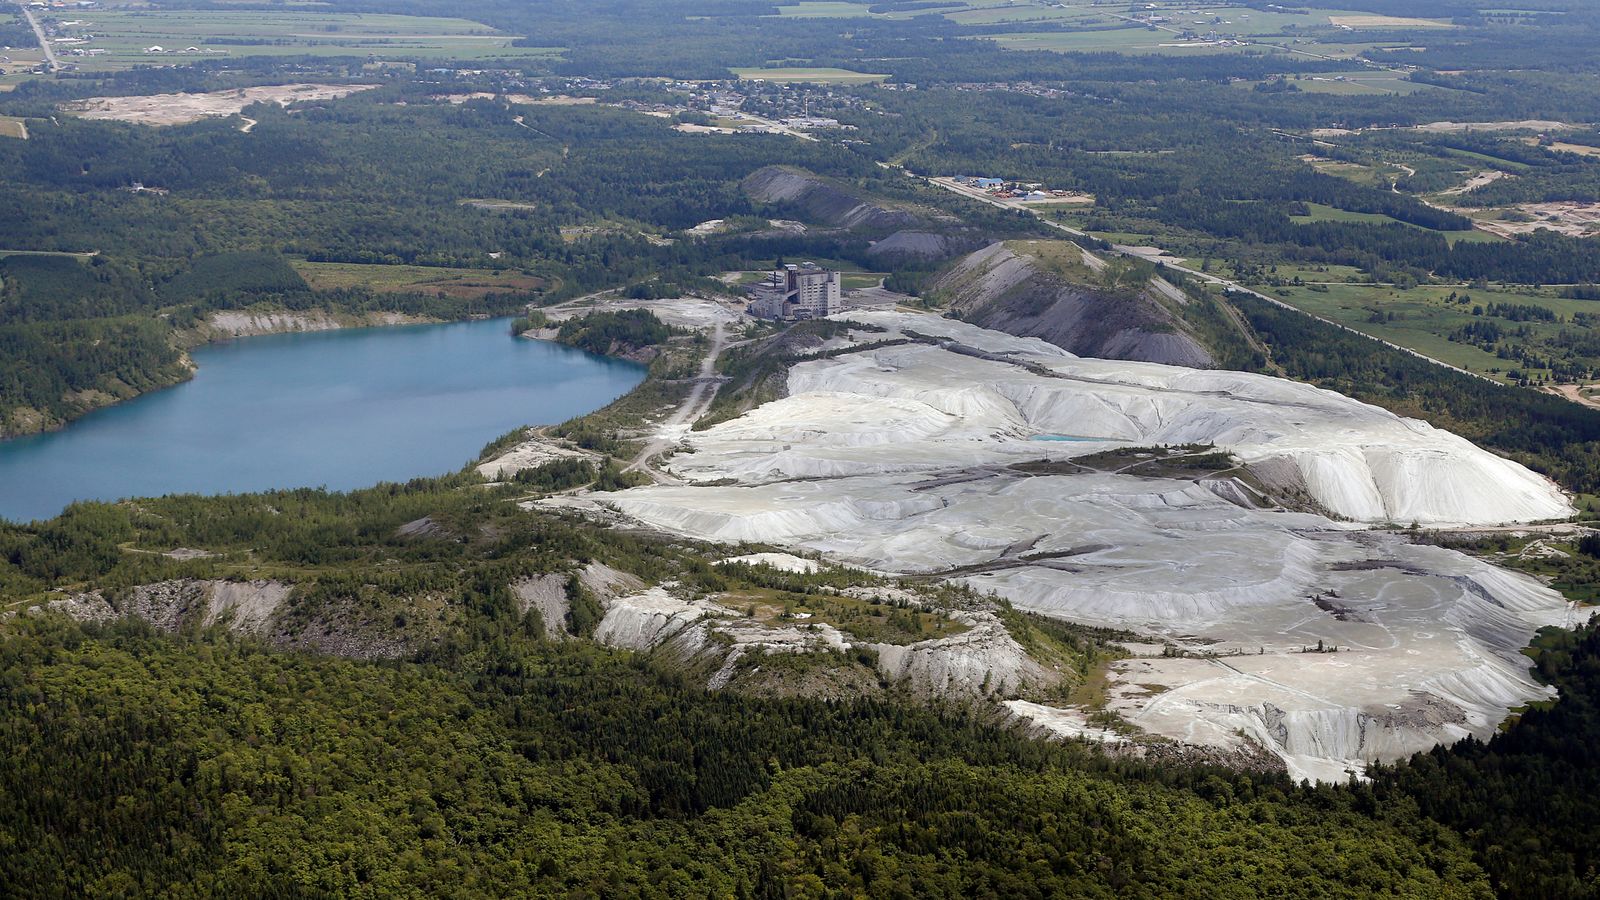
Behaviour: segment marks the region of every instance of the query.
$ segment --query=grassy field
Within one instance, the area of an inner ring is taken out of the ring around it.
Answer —
[[[1356,183],[1376,187],[1388,187],[1403,173],[1397,168],[1386,165],[1374,166],[1328,159],[1318,158],[1307,161],[1313,168],[1322,173],[1343,178]]]
[[[1291,216],[1292,220],[1299,224],[1322,221],[1355,222],[1373,224],[1395,223],[1399,221],[1386,215],[1354,212],[1314,203],[1308,203],[1310,215],[1300,216]]]
[[[844,291],[856,290],[880,286],[889,273],[846,273],[841,275],[841,286]]]
[[[311,262],[295,260],[292,266],[314,289],[323,290],[356,287],[363,287],[380,292],[401,292],[440,293],[457,298],[475,298],[490,293],[520,292],[542,288],[545,284],[543,279],[514,270],[464,269],[395,265],[379,265]]]
[[[1576,313],[1600,314],[1600,302],[1564,299],[1554,296],[1553,292],[1506,289],[1481,289],[1432,285],[1403,290],[1388,286],[1359,284],[1334,284],[1317,291],[1301,287],[1260,289],[1305,311],[1471,371],[1492,375],[1520,367],[1516,360],[1506,360],[1470,344],[1447,339],[1451,332],[1475,322],[1492,321],[1508,333],[1505,344],[1524,346],[1544,354],[1554,353],[1551,343],[1563,330],[1588,335],[1592,330],[1571,323]],[[1472,313],[1474,308],[1496,303],[1538,306],[1553,311],[1562,322],[1515,322]],[[1450,293],[1470,295],[1470,303],[1447,303]],[[1593,365],[1600,364],[1600,358],[1579,357]],[[1528,334],[1515,336],[1508,334],[1525,329]]]
[[[1086,0],[1007,2],[988,0],[933,11],[958,24],[981,26],[1015,23],[1016,33],[983,35],[1009,49],[1071,52],[1177,53],[1186,54],[1244,51],[1293,52],[1286,44],[1312,42],[1319,46],[1318,54],[1340,59],[1351,58],[1376,45],[1371,42],[1344,42],[1351,32],[1346,26],[1362,28],[1411,28],[1449,25],[1429,20],[1408,20],[1329,8],[1248,7],[1159,1],[1127,5],[1097,4]],[[1362,70],[1343,79],[1331,78],[1301,86],[1310,93],[1373,94],[1407,93],[1427,87],[1386,72]],[[1029,23],[1048,23],[1051,28],[1067,27],[1075,30],[1028,32]]]
[[[783,17],[843,18],[872,17],[871,13],[866,5],[835,0],[803,0],[795,4],[778,7],[778,16]]]
[[[1318,73],[1292,82],[1301,92],[1352,96],[1365,95],[1408,94],[1426,90],[1442,90],[1436,86],[1411,81],[1399,74],[1387,71],[1368,71]]]
[[[1310,202],[1307,206],[1311,214],[1303,216],[1291,216],[1292,221],[1300,224],[1321,221],[1353,222],[1371,224],[1399,223],[1399,220],[1380,214],[1353,212]],[[1452,245],[1459,241],[1485,242],[1504,240],[1490,233],[1473,229],[1460,231],[1440,232]]]
[[[1401,29],[1424,28],[1453,28],[1452,23],[1443,20],[1356,13],[1329,16],[1329,21],[1336,26],[1364,29],[1375,29],[1394,28]]]
[[[861,73],[839,68],[819,67],[780,67],[778,68],[737,68],[732,70],[737,77],[744,79],[778,82],[807,82],[849,84],[857,84],[884,81],[889,75]]]
[[[1354,266],[1332,264],[1304,265],[1287,262],[1281,262],[1272,267],[1271,274],[1286,280],[1298,279],[1307,284],[1368,284],[1368,278],[1362,270]],[[1209,273],[1225,278],[1237,279],[1239,275],[1226,259],[1212,259]],[[1182,261],[1183,266],[1200,270],[1204,262],[1204,258],[1190,258]]]
[[[23,119],[7,116],[0,116],[0,137],[17,138],[26,138],[28,133]]]
[[[232,10],[99,10],[51,16],[57,21],[78,21],[81,25],[59,26],[62,34],[93,34],[93,39],[75,49],[105,49],[107,53],[97,56],[62,56],[63,61],[88,70],[116,69],[177,59],[201,59],[267,55],[374,56],[382,58],[435,58],[464,59],[552,57],[562,52],[560,48],[512,47],[518,37],[466,19],[321,12],[313,10],[278,11]],[[146,49],[157,46],[169,52],[147,54]],[[192,47],[200,52],[181,52]]]

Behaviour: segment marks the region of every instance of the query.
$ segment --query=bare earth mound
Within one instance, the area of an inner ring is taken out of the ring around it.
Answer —
[[[207,93],[184,93],[138,96],[90,98],[65,105],[65,110],[86,119],[109,120],[156,126],[189,124],[204,118],[236,115],[254,103],[273,102],[286,106],[294,102],[332,100],[377,87],[364,84],[290,84],[256,87]]]

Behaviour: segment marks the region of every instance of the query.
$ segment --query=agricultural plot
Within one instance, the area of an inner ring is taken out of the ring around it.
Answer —
[[[381,293],[410,293],[441,294],[460,299],[478,298],[491,293],[523,292],[545,287],[545,280],[516,270],[470,269],[414,266],[311,262],[296,259],[292,265],[312,288],[322,290],[362,287]]]
[[[296,11],[188,10],[183,11],[131,10],[103,10],[81,16],[77,25],[59,27],[62,33],[83,39],[63,49],[63,60],[87,70],[107,70],[180,59],[199,59],[253,56],[374,56],[382,58],[488,59],[493,58],[549,58],[559,55],[561,48],[513,47],[519,37],[467,19]]]
[[[1444,28],[1454,27],[1452,23],[1442,20],[1371,14],[1340,14],[1327,17],[1330,24],[1340,27],[1355,29],[1381,29]]]
[[[8,116],[0,116],[0,137],[20,139],[27,139],[29,135],[25,121],[20,118]]]

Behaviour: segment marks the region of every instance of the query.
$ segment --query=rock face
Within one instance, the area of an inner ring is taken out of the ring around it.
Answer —
[[[223,624],[236,633],[259,635],[267,633],[274,614],[288,597],[292,589],[290,585],[273,581],[229,582],[211,582],[205,613],[200,626],[207,627]]]
[[[861,195],[853,190],[801,169],[784,166],[770,166],[755,171],[744,179],[742,186],[747,195],[758,202],[779,205],[808,220],[854,231],[883,236],[869,251],[872,255],[888,258],[944,259],[977,246],[978,237],[963,228],[958,220],[932,210],[918,211],[894,206]]]
[[[274,615],[287,599],[292,589],[292,585],[270,580],[239,582],[211,580],[175,580],[136,586],[109,601],[100,590],[46,603],[48,609],[62,612],[81,621],[104,622],[123,617],[139,618],[164,631],[175,632],[188,627],[208,628],[219,625],[235,633],[263,636],[269,632]]]
[[[1297,776],[1343,781],[1348,771],[1472,734],[1488,736],[1510,708],[1547,695],[1519,651],[1538,627],[1569,622],[1575,614],[1559,595],[1535,581],[1452,551],[1410,544],[1401,534],[1352,523],[1489,524],[1566,517],[1572,508],[1549,481],[1446,432],[1310,386],[1262,376],[1075,357],[1053,345],[928,315],[864,311],[847,315],[885,330],[855,334],[863,349],[796,364],[788,373],[788,396],[686,438],[692,452],[673,457],[672,470],[690,484],[635,488],[604,501],[631,518],[668,531],[713,540],[774,542],[885,573],[934,575],[1009,599],[1016,607],[1086,624],[1128,629],[1178,650],[1178,656],[1128,660],[1114,669],[1110,708],[1137,728],[1222,752],[1271,751]],[[1004,636],[979,627],[930,647],[876,647],[886,676],[935,690],[943,683],[999,682],[1008,690],[1040,676],[1013,656]],[[1270,482],[1303,493],[1330,515],[1274,507]],[[1232,461],[1209,448],[1170,451],[1154,445],[1197,445],[1225,449]],[[1190,472],[1185,459],[1212,459],[1212,468]]]
[[[384,326],[422,323],[432,320],[395,312],[374,312],[361,315],[336,315],[323,310],[312,310],[303,312],[234,310],[213,312],[198,330],[204,339],[213,340],[284,333],[327,331],[347,327]]]
[[[1106,264],[1067,242],[994,243],[959,260],[933,284],[934,292],[950,297],[952,308],[976,325],[1021,336],[1039,337],[1080,356],[1153,362],[1197,368],[1215,367],[1216,358],[1178,311],[1191,300],[1175,287],[1159,278],[1134,289],[1111,290],[1053,272],[1036,257],[1016,250],[1035,244],[1082,254],[1087,276]]]
[[[518,601],[519,613],[524,614],[534,609],[539,611],[545,637],[555,640],[562,640],[568,636],[564,626],[569,606],[569,599],[567,593],[568,576],[559,574],[547,574],[517,581],[510,586]]]
[[[267,579],[243,582],[183,579],[139,585],[107,597],[99,590],[48,603],[45,608],[65,613],[81,621],[104,622],[119,618],[138,618],[165,632],[221,627],[235,634],[260,638],[281,648],[309,650],[354,658],[396,658],[412,650],[405,635],[397,635],[389,623],[336,622],[334,616],[313,616],[303,621],[291,621],[285,614],[294,585]]]
[[[922,693],[938,696],[955,695],[1009,695],[1029,687],[1038,688],[1055,684],[1060,678],[1031,659],[994,616],[988,613],[960,613],[956,618],[971,627],[963,633],[908,645],[869,644],[878,654],[880,672],[891,681],[906,684]]]
[[[686,601],[675,597],[661,587],[654,587],[640,593],[613,599],[606,606],[606,614],[594,632],[595,640],[608,646],[644,651],[654,649],[718,608],[709,604]],[[720,611],[731,615],[729,610]]]
[[[848,651],[857,648],[873,651],[880,678],[931,697],[974,697],[1009,693],[1055,685],[1061,678],[1032,660],[992,613],[959,611],[951,616],[969,628],[959,634],[902,645],[854,640],[831,624],[794,619],[755,619],[708,599],[683,599],[662,585],[605,601],[606,612],[593,637],[603,645],[643,652],[653,652],[709,672],[708,687],[716,690],[728,686],[741,669],[760,670],[762,656]],[[845,687],[851,680],[824,675],[828,687]]]

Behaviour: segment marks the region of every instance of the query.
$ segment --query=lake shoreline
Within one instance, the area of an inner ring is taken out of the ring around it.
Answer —
[[[201,325],[188,328],[175,328],[172,332],[173,345],[181,352],[179,364],[185,371],[184,375],[144,389],[129,388],[129,393],[121,396],[94,389],[80,391],[74,399],[82,406],[66,418],[51,417],[29,407],[13,408],[0,419],[0,444],[22,438],[61,431],[87,415],[178,386],[192,380],[199,369],[188,352],[196,348],[246,338],[285,334],[472,321],[472,316],[456,319],[442,319],[390,311],[376,311],[360,314],[340,313],[321,307],[300,311],[278,310],[229,310],[212,312]]]
[[[67,427],[0,442],[0,516],[12,520],[54,516],[69,502],[179,493],[214,494],[318,486],[337,491],[452,472],[477,459],[485,443],[517,427],[555,424],[600,408],[636,387],[645,375],[644,367],[555,343],[518,340],[500,317],[412,326],[283,331],[262,341],[216,340],[193,353],[199,377],[139,396],[140,404],[111,403]]]

